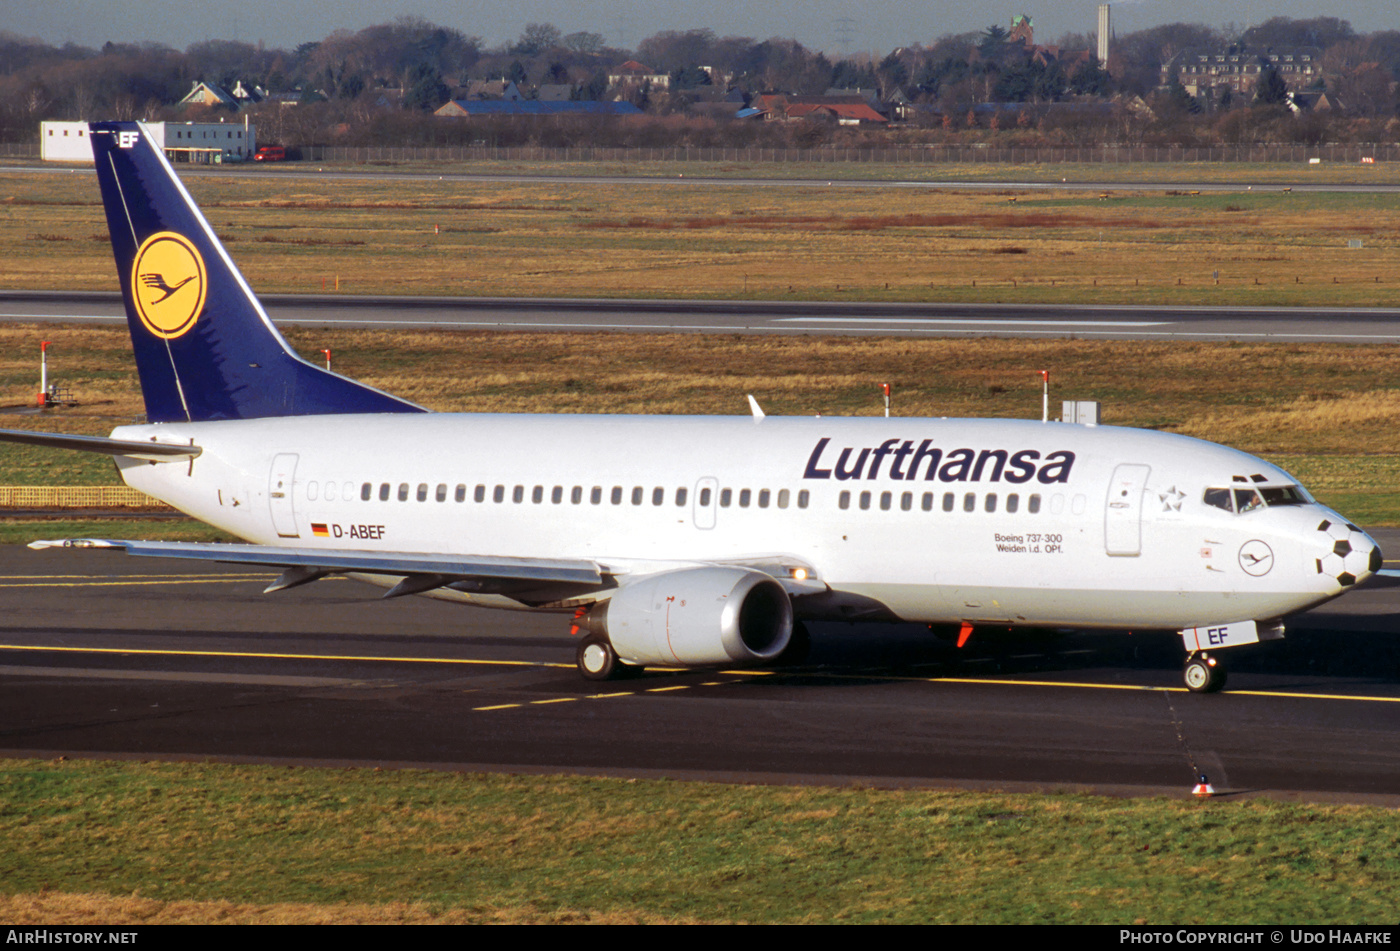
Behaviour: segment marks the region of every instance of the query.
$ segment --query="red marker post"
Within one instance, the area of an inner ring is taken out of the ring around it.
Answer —
[[[331,369],[331,349],[324,349],[319,350],[325,355],[326,368],[329,372]]]
[[[884,400],[884,414],[887,419],[890,415],[890,385],[887,383],[881,383]]]
[[[1038,370],[1043,380],[1043,411],[1042,422],[1048,422],[1048,382],[1049,370]]]
[[[40,408],[46,406],[48,393],[46,352],[49,346],[51,345],[49,341],[41,341],[41,385],[37,403]]]

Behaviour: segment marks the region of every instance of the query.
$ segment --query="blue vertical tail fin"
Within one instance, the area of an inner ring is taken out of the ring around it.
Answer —
[[[148,418],[152,422],[193,421],[352,413],[423,412],[422,408],[304,361],[287,344],[226,252],[145,125],[134,122],[91,123],[90,136]]]

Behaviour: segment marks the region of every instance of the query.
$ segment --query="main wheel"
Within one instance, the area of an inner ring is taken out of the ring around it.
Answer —
[[[628,665],[621,662],[611,644],[605,636],[597,634],[589,634],[579,643],[576,654],[576,660],[579,671],[585,679],[593,681],[604,681],[622,679],[639,672],[640,668]]]
[[[1227,677],[1227,672],[1223,664],[1217,659],[1201,652],[1192,654],[1188,659],[1184,671],[1184,681],[1189,691],[1196,693],[1210,693],[1219,691],[1224,687]]]

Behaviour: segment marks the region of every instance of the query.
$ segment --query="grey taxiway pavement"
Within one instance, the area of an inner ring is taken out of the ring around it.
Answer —
[[[946,785],[1024,789],[1084,787],[1106,792],[1186,794],[1202,771],[1220,792],[1400,803],[1400,650],[1393,632],[1400,617],[1400,581],[1371,585],[1291,622],[1287,640],[1232,654],[1228,691],[1211,697],[1188,694],[1180,686],[1181,642],[1171,634],[1068,635],[1047,639],[987,632],[960,651],[918,626],[815,625],[811,665],[792,670],[652,672],[622,683],[588,684],[574,671],[566,617],[466,609],[419,598],[380,601],[377,590],[338,579],[264,597],[269,574],[97,552],[0,547],[0,754],[190,758],[686,777],[752,781]],[[1377,531],[1382,545],[1400,551],[1400,531]]]
[[[820,302],[408,297],[273,294],[260,297],[273,321],[285,326],[440,329],[539,332],[662,332],[912,336],[998,336],[1149,340],[1262,340],[1295,342],[1400,343],[1400,308],[1299,309],[1295,308],[1223,308],[1099,305],[899,304]],[[125,321],[120,296],[114,293],[0,291],[0,321],[119,324]]]
[[[397,170],[368,171],[363,169],[320,166],[309,162],[270,166],[180,166],[181,177],[238,178],[269,180],[337,180],[474,182],[508,184],[573,184],[678,187],[813,188],[979,191],[1075,191],[1128,193],[1149,191],[1204,192],[1282,191],[1313,192],[1387,193],[1400,191],[1400,183],[1379,182],[1363,183],[1311,181],[1304,175],[1294,180],[1263,183],[1237,182],[1127,181],[1041,181],[1037,180],[831,179],[823,177],[820,162],[806,165],[807,177],[711,177],[703,174],[706,165],[697,163],[698,174],[679,173],[670,176],[543,174],[538,175],[461,172],[412,172]],[[92,175],[90,166],[36,165],[0,166],[0,173],[36,173],[62,175]]]

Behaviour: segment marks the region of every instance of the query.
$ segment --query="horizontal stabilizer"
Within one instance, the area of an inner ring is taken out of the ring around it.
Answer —
[[[101,437],[16,430],[0,430],[0,441],[134,458],[146,461],[161,462],[180,461],[194,458],[201,454],[202,448],[189,444],[176,444],[130,440],[123,440]]]

